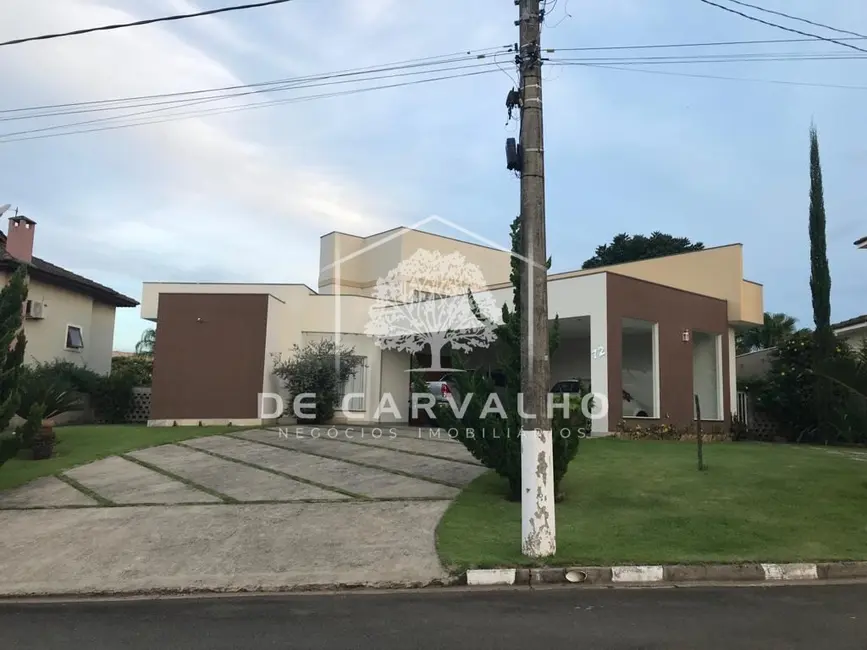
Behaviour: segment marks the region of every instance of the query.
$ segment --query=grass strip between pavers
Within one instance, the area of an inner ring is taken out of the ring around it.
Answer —
[[[133,425],[63,425],[55,428],[57,439],[54,455],[48,459],[36,461],[13,458],[6,462],[0,471],[0,492],[18,487],[37,479],[58,474],[105,458],[190,439],[234,432],[251,431],[251,427],[231,427],[225,426],[203,427],[152,427]]]
[[[116,505],[116,503],[104,497],[93,490],[85,486],[78,481],[62,473],[58,473],[56,476],[57,479],[65,483],[79,492],[96,501],[99,506],[108,507]],[[85,506],[89,508],[94,506]]]
[[[470,461],[451,458],[431,453],[415,451],[403,449],[380,446],[352,440],[326,437],[317,437],[303,433],[299,434],[295,435],[300,435],[306,438],[317,440],[328,440],[334,442],[340,442],[354,445],[370,449],[384,449],[388,451],[429,458],[468,465],[475,467],[484,467],[476,461]],[[269,428],[268,431],[275,431]]]
[[[225,434],[225,437],[233,438],[247,442],[251,442],[268,446],[285,451],[300,453],[364,467],[414,479],[428,482],[462,490],[463,486],[458,484],[413,474],[409,472],[404,471],[356,460],[351,460],[323,453],[297,449],[281,446],[276,444],[258,440],[252,440],[231,434]]]
[[[277,476],[321,489],[339,494],[355,499],[369,499],[370,497],[360,494],[307,479],[302,478],[283,471],[263,466],[250,461],[240,459],[225,455],[221,453],[192,446],[182,443],[175,443],[179,446],[184,447],[190,450],[201,452],[216,458],[227,461],[272,474]]]
[[[126,460],[137,464],[188,486],[192,488],[215,497],[226,503],[238,503],[239,501],[234,498],[202,485],[164,469],[147,461],[141,460],[127,454],[120,454],[120,457]]]

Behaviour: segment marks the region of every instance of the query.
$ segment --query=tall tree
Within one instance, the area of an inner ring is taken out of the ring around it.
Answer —
[[[752,328],[737,335],[736,342],[737,353],[742,354],[778,346],[792,335],[796,330],[797,319],[784,313],[773,313],[765,312],[763,325]]]
[[[144,330],[139,341],[135,347],[135,353],[140,355],[151,356],[154,354],[156,339],[156,332],[155,328],[149,328]]]
[[[703,250],[705,246],[700,242],[693,243],[688,238],[678,237],[656,231],[649,236],[642,235],[629,235],[622,233],[615,236],[611,243],[597,247],[594,256],[585,261],[581,268],[586,269],[655,258],[682,253]]]
[[[20,400],[19,385],[26,344],[26,338],[22,329],[23,313],[23,304],[27,296],[27,270],[25,265],[20,265],[7,284],[0,292],[0,432],[6,429],[11,419],[18,409]],[[0,465],[18,452],[19,441],[0,433]]]
[[[830,302],[831,280],[827,255],[826,232],[826,218],[823,193],[823,183],[817,130],[813,123],[810,129],[810,194],[809,225],[811,268],[810,282],[815,330],[815,368],[820,367],[833,351],[835,339],[831,326],[831,307]],[[833,437],[832,414],[833,385],[825,376],[819,376],[815,395],[818,418],[818,437],[820,441],[827,442]]]

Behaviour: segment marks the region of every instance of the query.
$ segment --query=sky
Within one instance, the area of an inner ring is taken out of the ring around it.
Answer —
[[[0,203],[11,203],[38,223],[34,254],[139,299],[144,281],[297,282],[317,286],[319,236],[334,230],[366,235],[438,215],[508,247],[509,226],[518,208],[519,182],[505,167],[504,141],[516,135],[516,122],[507,123],[505,100],[515,72],[507,54],[491,74],[121,129],[3,143],[1,134],[102,117],[90,114],[0,122]],[[867,251],[856,251],[852,241],[867,234],[867,121],[867,61],[826,60],[652,65],[626,69],[545,65],[544,78],[548,248],[555,272],[574,269],[617,233],[646,234],[657,230],[712,245],[743,243],[746,278],[764,284],[765,310],[792,314],[805,326],[812,326],[808,227],[810,123],[818,126],[824,175],[834,322],[865,313]],[[296,0],[282,5],[191,20],[0,48],[0,110],[238,85],[508,45],[517,39],[517,8],[508,0]],[[797,36],[716,9],[696,0],[556,0],[542,34],[546,49],[784,38]],[[1,0],[0,40],[237,4],[227,0]],[[867,4],[844,0],[754,0],[764,6],[867,35]],[[697,50],[715,54],[738,51],[859,54],[834,43],[818,42]],[[114,349],[131,350],[147,323],[135,309],[119,309]],[[845,89],[673,76],[656,71],[855,86]],[[552,53],[549,58],[635,55],[617,51]],[[245,96],[216,106],[236,106],[262,100]],[[285,91],[286,97],[342,88]],[[684,52],[650,50],[637,54],[670,55]],[[819,28],[784,22],[809,32]]]

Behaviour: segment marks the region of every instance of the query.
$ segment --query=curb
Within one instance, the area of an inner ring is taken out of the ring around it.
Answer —
[[[788,564],[760,563],[705,565],[647,565],[602,567],[598,566],[554,568],[523,568],[468,570],[464,578],[468,586],[501,586],[551,584],[604,585],[634,585],[697,582],[799,582],[819,580],[867,579],[867,562],[831,562],[827,563],[794,563]]]

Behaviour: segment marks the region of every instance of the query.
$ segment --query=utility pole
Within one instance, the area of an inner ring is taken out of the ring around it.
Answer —
[[[522,384],[523,401],[521,450],[522,464],[522,553],[530,557],[547,557],[556,553],[553,471],[552,429],[547,407],[550,373],[547,290],[547,258],[546,245],[541,53],[540,38],[542,18],[540,0],[514,0],[519,7],[519,50],[517,59],[520,73],[520,146],[522,244],[525,270],[522,276],[521,296]]]

